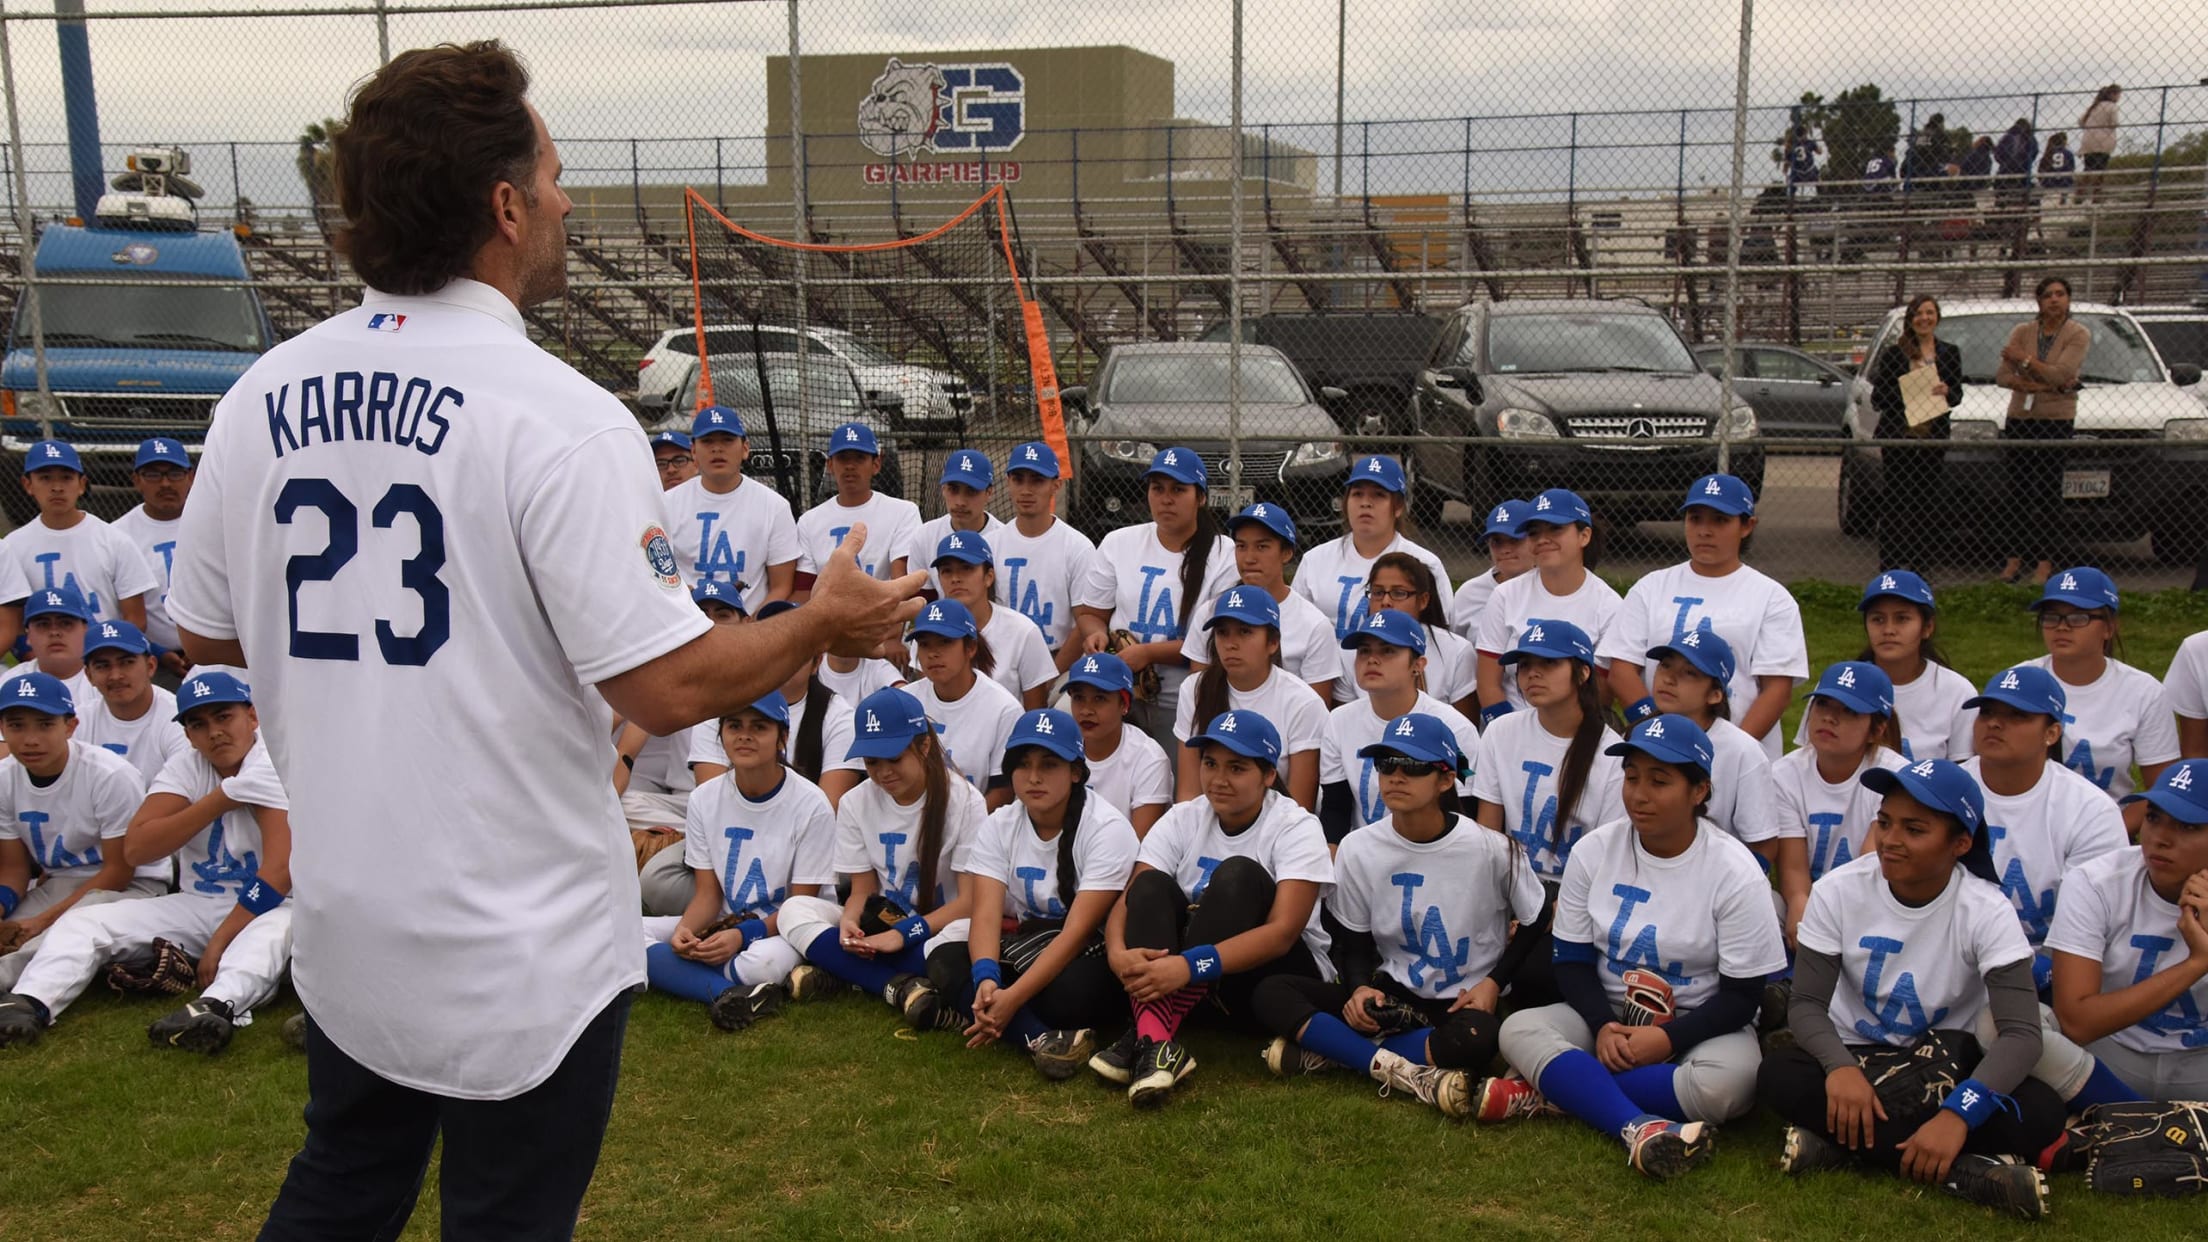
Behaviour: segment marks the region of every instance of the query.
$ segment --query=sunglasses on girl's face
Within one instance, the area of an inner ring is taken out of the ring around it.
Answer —
[[[1398,755],[1379,756],[1373,760],[1374,766],[1378,773],[1388,775],[1414,775],[1442,769],[1440,765],[1432,761]]]

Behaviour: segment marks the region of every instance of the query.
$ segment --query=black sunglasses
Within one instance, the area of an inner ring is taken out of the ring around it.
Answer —
[[[1437,762],[1400,755],[1386,755],[1375,758],[1373,762],[1377,773],[1393,775],[1414,775],[1429,771],[1447,771],[1446,766]]]

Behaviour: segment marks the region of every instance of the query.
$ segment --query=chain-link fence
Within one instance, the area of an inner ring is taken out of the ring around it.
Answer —
[[[2187,581],[2201,549],[2208,434],[2199,370],[2208,349],[2208,37],[2180,5],[2122,0],[2091,11],[1969,2],[1838,7],[1807,1],[1680,8],[1556,0],[1493,14],[1449,4],[1110,0],[1066,8],[980,0],[921,9],[866,0],[561,2],[64,0],[0,9],[9,129],[0,157],[0,314],[7,315],[0,454],[51,433],[79,444],[98,484],[118,489],[131,447],[156,430],[194,442],[215,396],[267,346],[354,302],[358,282],[335,251],[329,139],[351,86],[397,49],[495,35],[526,55],[575,200],[567,294],[528,313],[532,333],[660,426],[677,424],[720,362],[699,329],[743,335],[753,401],[791,384],[791,411],[839,402],[928,424],[898,447],[900,486],[925,503],[944,446],[991,452],[1037,436],[1047,396],[994,352],[1026,342],[1006,278],[922,241],[898,264],[773,268],[733,252],[713,292],[686,229],[685,190],[737,227],[770,237],[849,247],[922,238],[999,186],[1009,199],[1009,240],[1055,365],[1074,464],[1066,511],[1091,530],[1142,516],[1138,477],[1152,447],[1193,445],[1213,466],[1213,503],[1287,503],[1312,539],[1339,531],[1341,485],[1360,456],[1387,453],[1408,465],[1405,523],[1462,578],[1482,568],[1481,521],[1500,499],[1572,486],[1608,528],[1609,569],[1628,576],[1685,555],[1674,512],[1689,480],[1722,465],[1760,488],[1756,564],[1781,578],[1863,579],[1885,556],[1950,578],[1995,572],[2007,556],[2098,559],[2139,585]],[[2066,279],[2090,345],[2069,356],[2033,299],[2047,275]],[[1901,309],[1922,293],[1939,299],[1935,349],[1902,330]]]

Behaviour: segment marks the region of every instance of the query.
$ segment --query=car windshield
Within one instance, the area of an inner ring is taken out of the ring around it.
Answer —
[[[1189,403],[1225,403],[1229,398],[1228,354],[1222,353],[1147,353],[1121,356],[1113,361],[1103,401],[1122,404]],[[1299,376],[1285,359],[1272,354],[1245,354],[1241,361],[1241,399],[1251,404],[1298,404],[1307,400]]]
[[[766,402],[761,398],[760,363],[762,358],[779,430],[789,431],[781,419],[800,413],[799,371],[793,354],[715,354],[711,366],[715,402],[731,407],[747,418],[766,414]],[[841,422],[862,418],[869,411],[846,365],[832,356],[807,357],[801,432],[809,434]],[[685,395],[694,404],[694,390]]]
[[[2091,343],[2079,378],[2088,384],[2160,383],[2165,377],[2137,326],[2125,317],[2100,313],[2087,313],[2074,316],[2091,334]],[[1992,384],[2007,337],[2023,318],[2007,315],[1971,314],[1943,317],[1935,333],[1938,339],[1957,345],[1966,384]],[[1886,334],[1883,342],[1891,342],[1898,331],[1898,321]]]
[[[2179,364],[2208,365],[2208,319],[2188,320],[2142,320],[2142,327],[2166,363]]]
[[[852,334],[838,331],[820,333],[821,337],[826,343],[853,363],[866,366],[899,366],[899,360],[887,351]]]
[[[1490,367],[1494,373],[1525,373],[1694,372],[1699,369],[1692,354],[1667,323],[1652,315],[1600,314],[1497,314],[1489,320],[1486,349]]]
[[[133,279],[98,285],[46,285],[41,292],[42,329],[46,346],[57,348],[118,347],[260,353],[268,345],[253,296],[244,285],[213,286],[173,284],[157,279]],[[16,318],[17,345],[28,344],[28,316]]]

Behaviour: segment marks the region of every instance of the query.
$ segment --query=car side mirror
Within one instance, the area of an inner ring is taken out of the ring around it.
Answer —
[[[1452,366],[1440,370],[1437,375],[1437,387],[1461,389],[1469,403],[1478,404],[1484,400],[1481,383],[1470,367]]]
[[[1839,382],[1837,376],[1828,372],[1820,374],[1817,382],[1821,386],[1831,386]]]
[[[1724,368],[1722,362],[1713,362],[1706,365],[1703,369],[1709,376],[1722,380],[1724,376]]]
[[[893,418],[901,416],[905,403],[901,395],[877,392],[869,392],[867,402],[868,407]]]
[[[1322,386],[1319,391],[1322,402],[1331,404],[1345,400],[1348,395],[1345,389],[1334,386]]]
[[[2189,387],[2200,382],[2203,374],[2202,365],[2187,363],[2178,363],[2170,365],[2170,374],[2172,383],[2180,387]]]
[[[1059,397],[1062,405],[1070,405],[1079,407],[1085,410],[1088,405],[1089,391],[1085,385],[1062,386],[1059,390]]]

